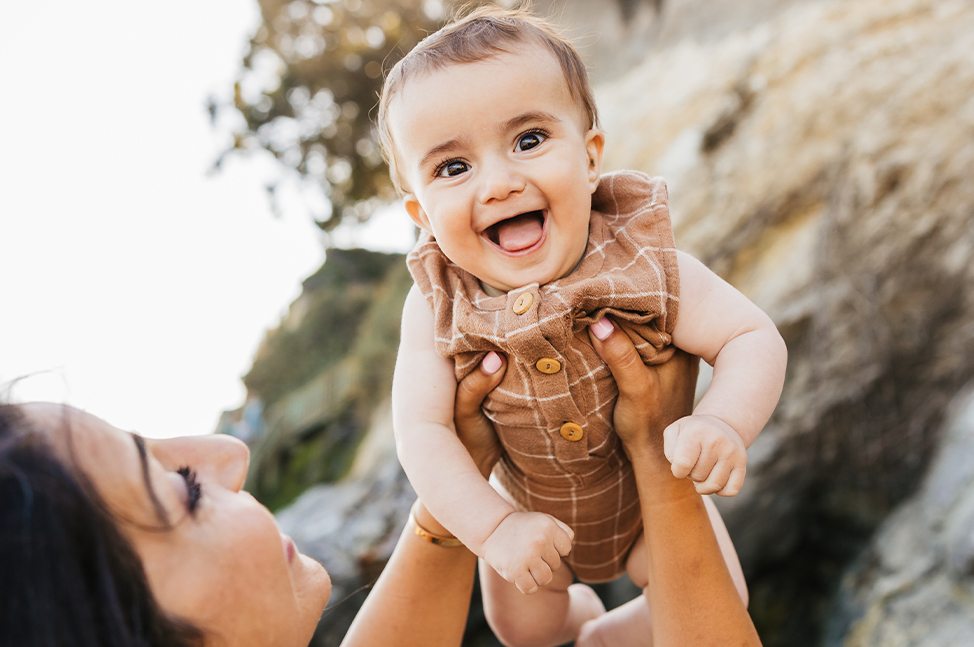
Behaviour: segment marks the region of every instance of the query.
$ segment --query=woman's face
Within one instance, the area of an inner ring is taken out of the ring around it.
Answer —
[[[281,534],[271,513],[242,488],[250,456],[245,444],[228,436],[183,437],[165,440],[144,439],[114,427],[95,416],[68,407],[36,404],[23,407],[38,428],[46,430],[65,464],[74,465],[89,478],[141,558],[150,586],[162,608],[207,632],[207,644],[248,645],[307,645],[330,594],[331,584],[324,567],[298,552],[289,538]]]

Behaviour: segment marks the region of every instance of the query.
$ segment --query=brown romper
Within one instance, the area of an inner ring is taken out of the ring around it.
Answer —
[[[477,279],[448,260],[430,235],[419,241],[406,259],[414,280],[433,308],[435,319],[435,345],[439,354],[454,360],[458,381],[475,369],[487,351],[504,352],[509,362],[505,377],[484,403],[485,413],[493,422],[506,452],[493,474],[523,509],[549,513],[575,530],[574,548],[566,560],[581,581],[592,582],[611,580],[623,572],[627,555],[643,529],[632,467],[610,425],[618,391],[609,371],[590,344],[587,327],[607,313],[629,334],[646,364],[664,363],[675,351],[670,339],[677,316],[679,277],[664,181],[631,171],[603,175],[593,200],[587,247],[583,257],[571,274],[544,285],[530,284],[495,297],[486,294]]]

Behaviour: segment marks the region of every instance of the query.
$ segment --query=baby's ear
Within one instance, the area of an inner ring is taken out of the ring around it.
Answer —
[[[413,194],[408,193],[403,196],[403,204],[408,214],[415,224],[426,232],[431,232],[430,222],[425,212],[417,199]]]
[[[590,183],[590,188],[593,193],[598,185],[601,172],[604,144],[604,133],[599,129],[594,127],[586,133],[585,145],[588,158],[588,179]]]

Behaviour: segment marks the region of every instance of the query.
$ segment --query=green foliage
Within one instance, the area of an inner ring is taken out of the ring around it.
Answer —
[[[312,485],[338,480],[349,471],[362,436],[361,421],[350,419],[349,414],[325,424],[305,430],[302,439],[292,444],[286,444],[276,448],[276,452],[265,455],[266,459],[260,462],[260,470],[252,470],[248,476],[247,487],[264,505],[273,510],[286,506]]]
[[[218,168],[226,156],[265,150],[317,191],[324,207],[313,215],[321,228],[328,231],[344,219],[364,220],[371,214],[378,200],[389,200],[394,196],[373,130],[373,115],[384,72],[428,33],[436,29],[447,14],[447,0],[259,0],[263,22],[251,40],[235,83],[233,105],[211,105],[211,114],[236,113],[238,122],[231,147],[215,162]],[[279,182],[269,187],[272,198]]]
[[[388,399],[399,337],[399,314],[411,281],[402,256],[359,250],[331,249],[323,267],[304,282],[303,292],[279,327],[267,335],[245,380],[249,393],[262,399],[266,431],[253,445],[247,489],[273,510],[287,504],[311,485],[339,480],[349,471],[359,445],[382,403]]]
[[[218,169],[228,157],[255,154],[271,154],[282,174],[267,187],[275,210],[279,209],[276,195],[287,178],[295,178],[301,183],[301,194],[319,226],[327,232],[342,222],[367,220],[379,203],[395,198],[374,130],[374,114],[384,73],[420,40],[440,26],[457,8],[489,4],[489,0],[258,0],[262,21],[251,40],[234,83],[232,103],[210,102],[212,120],[231,123],[232,143],[214,162]],[[563,0],[501,1],[501,5],[526,4],[556,20],[566,4]],[[661,11],[663,0],[616,0],[627,19],[640,3],[649,3]]]
[[[270,409],[285,395],[299,388],[315,375],[340,361],[347,353],[360,332],[363,317],[374,308],[374,288],[389,271],[391,267],[402,263],[401,256],[358,250],[333,249],[328,252],[327,263],[303,282],[303,296],[295,302],[288,318],[280,328],[267,335],[255,358],[251,370],[242,379],[249,392],[261,398],[265,408]],[[398,323],[396,312],[385,312],[386,316]]]

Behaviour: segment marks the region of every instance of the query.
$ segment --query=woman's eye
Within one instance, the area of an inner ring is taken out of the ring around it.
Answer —
[[[187,509],[191,514],[195,512],[202,497],[202,487],[197,478],[197,472],[188,466],[183,466],[176,470],[179,475],[182,476],[186,484],[187,492]]]
[[[452,160],[444,163],[436,168],[435,175],[439,177],[453,177],[467,171],[469,167],[467,163],[459,160]]]
[[[524,151],[532,149],[539,145],[547,138],[547,134],[537,131],[533,131],[521,135],[518,140],[516,146],[516,151]]]

